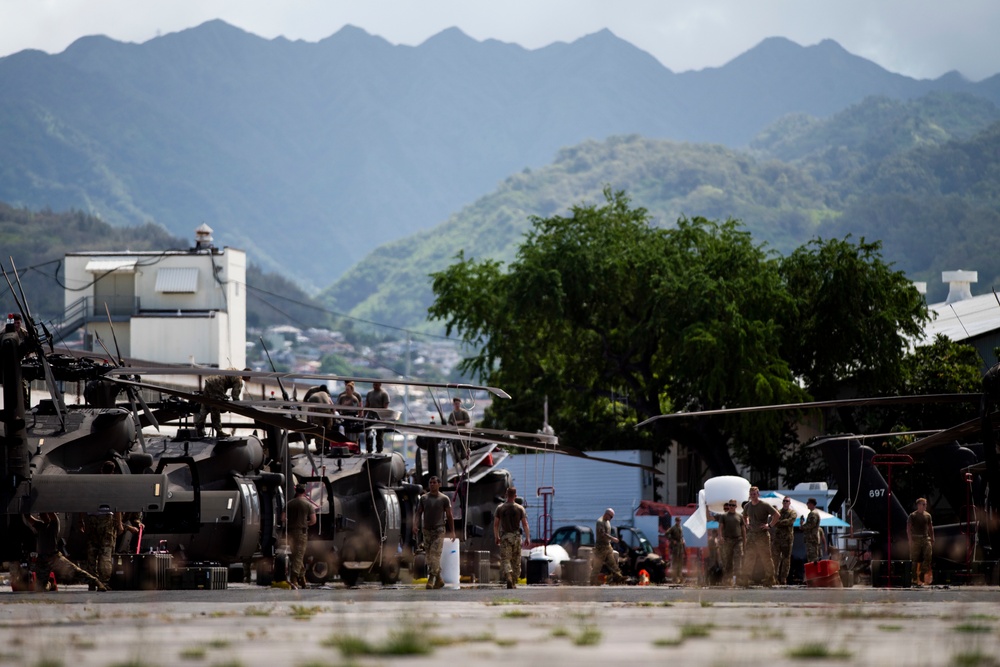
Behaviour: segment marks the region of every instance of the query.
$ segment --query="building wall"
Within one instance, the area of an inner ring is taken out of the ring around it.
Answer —
[[[553,528],[569,524],[593,525],[608,506],[616,510],[616,522],[628,522],[640,500],[652,499],[654,475],[641,469],[553,454],[515,454],[507,458],[499,467],[509,471],[520,496],[524,498],[533,537],[541,537],[539,518],[543,513],[543,498],[537,494],[538,487],[554,487],[555,493],[550,498],[551,505],[549,509]],[[594,452],[593,455],[613,460],[651,465],[652,455],[649,451],[628,450],[619,451]]]
[[[103,305],[94,303],[96,281],[112,278],[86,270],[91,261],[134,261],[134,266],[115,273],[115,280],[132,280],[139,311],[132,319],[131,325],[120,320],[115,323],[115,331],[122,355],[163,363],[194,363],[224,367],[244,368],[246,364],[246,256],[243,251],[227,248],[213,250],[172,251],[164,253],[127,253],[95,252],[68,254],[65,259],[66,289],[64,300],[67,311],[83,297],[91,298],[90,319],[86,326],[89,333],[97,332],[114,353],[106,320],[101,324]],[[157,290],[157,279],[179,269],[194,277],[191,291],[176,292]],[[104,352],[95,341],[92,351]]]

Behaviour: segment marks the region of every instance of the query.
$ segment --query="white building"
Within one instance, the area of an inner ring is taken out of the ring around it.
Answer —
[[[246,255],[244,251],[230,248],[218,249],[212,245],[211,228],[203,224],[197,229],[195,246],[188,250],[129,252],[90,251],[67,254],[65,258],[65,313],[60,330],[62,334],[84,327],[84,348],[102,355],[105,351],[98,339],[114,354],[116,338],[121,356],[159,363],[176,363],[241,368],[246,366]]]

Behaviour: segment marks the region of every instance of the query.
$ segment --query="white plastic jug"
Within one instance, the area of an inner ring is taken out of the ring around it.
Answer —
[[[460,544],[458,539],[444,538],[442,546],[441,569],[441,576],[445,588],[456,589],[460,589]]]

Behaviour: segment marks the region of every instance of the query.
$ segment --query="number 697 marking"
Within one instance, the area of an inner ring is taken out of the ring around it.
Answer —
[[[884,489],[873,489],[869,491],[869,497],[871,498],[884,497],[886,490]]]

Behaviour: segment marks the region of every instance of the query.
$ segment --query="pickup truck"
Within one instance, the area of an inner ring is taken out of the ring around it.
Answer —
[[[619,555],[619,565],[624,575],[633,578],[638,578],[638,571],[645,569],[649,575],[651,583],[664,583],[666,579],[666,562],[654,551],[654,547],[642,532],[632,527],[624,526],[620,527],[612,527],[612,533],[619,538],[619,542],[611,544]],[[558,527],[554,532],[548,544],[562,546],[571,558],[576,558],[579,548],[583,546],[591,547],[595,546],[594,528],[587,526],[574,525]]]

